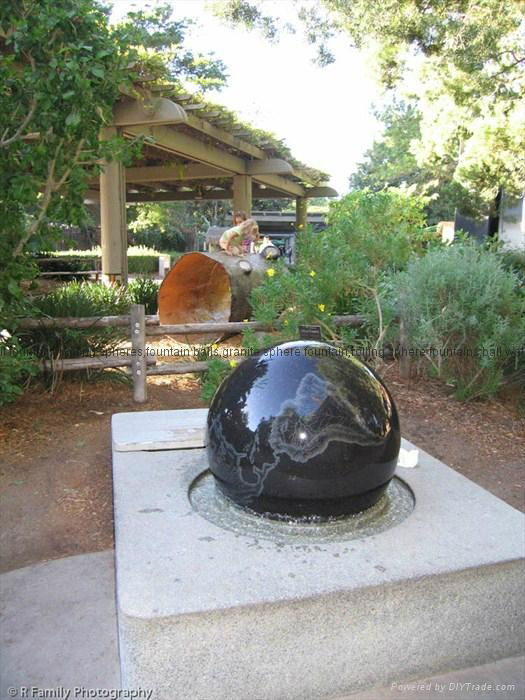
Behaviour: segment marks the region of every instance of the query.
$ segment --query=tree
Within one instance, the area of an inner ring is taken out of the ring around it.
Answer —
[[[419,165],[414,151],[421,137],[421,115],[415,105],[401,101],[393,103],[375,115],[384,125],[383,133],[364,154],[364,158],[350,178],[350,189],[355,190],[368,188],[375,192],[390,187],[412,186],[416,193],[427,197],[426,213],[429,225],[440,221],[453,219],[456,208],[468,215],[474,215],[483,210],[483,204],[478,198],[474,198],[465,188],[453,180],[453,169],[434,171],[430,168]]]
[[[510,194],[521,195],[525,189],[525,46],[525,3],[519,0],[385,0],[379,3],[367,0],[322,0],[330,27],[325,30],[323,40],[335,31],[345,31],[357,47],[374,53],[383,85],[387,88],[397,88],[408,70],[417,70],[420,86],[413,97],[421,114],[419,138],[413,149],[418,165],[429,169],[444,180],[448,177],[473,195],[480,195],[486,204],[493,200],[499,188],[504,187]],[[257,26],[265,16],[259,8],[263,3],[243,0],[230,0],[222,5],[222,15],[231,21],[242,21],[245,26]]]
[[[112,107],[121,94],[143,94],[152,86],[175,80],[192,79],[203,87],[216,86],[224,81],[223,64],[194,55],[183,47],[185,22],[171,22],[169,8],[159,8],[149,15],[143,12],[132,13],[120,26],[112,27],[108,21],[108,11],[95,0],[4,0],[0,7],[0,202],[2,209],[0,224],[0,252],[3,268],[0,284],[0,314],[5,315],[10,304],[21,297],[20,280],[28,277],[28,265],[23,253],[41,248],[43,240],[64,224],[81,224],[85,218],[83,196],[88,180],[99,172],[101,159],[128,159],[138,149],[118,139],[100,140],[100,130],[112,122]]]
[[[153,246],[159,250],[174,250],[187,251],[196,250],[198,246],[198,233],[205,233],[208,228],[213,225],[223,226],[229,223],[229,216],[230,202],[222,200],[204,200],[196,201],[134,204],[128,207],[129,228],[132,232],[131,238],[134,243]]]

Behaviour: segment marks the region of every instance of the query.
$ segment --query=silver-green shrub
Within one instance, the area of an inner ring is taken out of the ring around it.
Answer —
[[[500,256],[475,244],[467,243],[431,250],[424,257],[412,259],[404,271],[393,274],[385,283],[380,297],[384,306],[404,321],[407,330],[408,350],[439,377],[455,387],[455,396],[460,399],[489,396],[496,392],[507,375],[523,379],[525,336],[525,289],[517,274],[504,268]]]

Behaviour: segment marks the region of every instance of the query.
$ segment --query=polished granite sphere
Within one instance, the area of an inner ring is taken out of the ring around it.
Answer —
[[[238,365],[219,387],[210,406],[207,425],[207,449],[210,469],[220,490],[235,503],[271,517],[335,517],[364,510],[376,503],[386,489],[395,471],[400,444],[399,420],[392,397],[378,375],[354,357],[329,344],[311,341],[295,341],[281,344],[254,354]]]

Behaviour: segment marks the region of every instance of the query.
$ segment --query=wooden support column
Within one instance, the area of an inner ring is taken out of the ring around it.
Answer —
[[[307,228],[307,211],[308,201],[306,197],[296,197],[296,229],[301,231]]]
[[[235,175],[233,178],[233,211],[242,211],[246,213],[248,217],[251,215],[252,205],[252,178],[247,175]]]
[[[102,265],[103,280],[127,285],[128,276],[127,253],[127,232],[125,204],[126,200],[124,168],[119,161],[105,162],[100,177],[100,208],[101,230]],[[117,133],[115,126],[103,129],[101,139],[108,139],[114,137]]]

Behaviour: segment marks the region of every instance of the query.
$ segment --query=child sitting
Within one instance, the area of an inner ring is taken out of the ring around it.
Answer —
[[[239,256],[249,254],[253,251],[254,245],[259,236],[258,224],[252,219],[248,219],[225,231],[221,236],[219,242],[220,248],[230,255]]]

